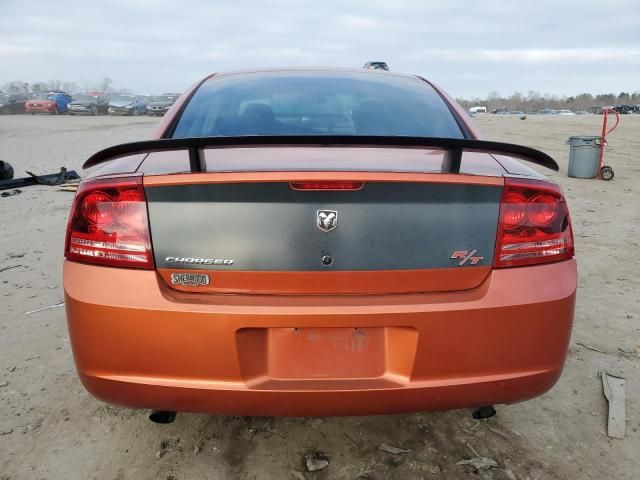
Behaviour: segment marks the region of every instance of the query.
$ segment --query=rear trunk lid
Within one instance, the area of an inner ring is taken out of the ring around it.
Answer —
[[[205,151],[206,173],[145,176],[145,187],[156,267],[166,283],[174,289],[190,292],[265,294],[362,294],[440,292],[470,289],[479,286],[490,272],[494,250],[504,170],[488,154],[464,153],[460,175],[436,173],[441,166],[443,152],[435,150],[328,148],[324,147],[284,148],[238,148]],[[352,190],[300,189],[303,182],[352,182],[362,182]],[[152,156],[171,155],[173,168],[189,158],[179,156],[186,152],[150,153],[141,170],[159,164]],[[374,166],[368,171],[343,171],[361,169],[365,163]],[[474,168],[482,170],[482,174],[472,175],[464,172]],[[304,165],[309,171],[291,171],[296,165]],[[331,171],[321,171],[313,166],[316,161]],[[269,171],[260,172],[260,165],[269,166]],[[399,171],[388,172],[390,164]]]

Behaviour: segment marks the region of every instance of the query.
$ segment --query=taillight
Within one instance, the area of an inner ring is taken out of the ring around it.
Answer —
[[[572,258],[574,254],[574,248],[571,224],[567,205],[560,187],[554,184],[540,181],[506,178],[500,206],[499,222],[494,263],[494,268],[511,267],[551,262]]]
[[[142,177],[115,177],[113,178],[91,180],[81,183],[75,198],[68,223],[65,250],[65,256],[70,260],[103,265],[149,269],[154,268],[150,238],[146,201],[142,184]]]
[[[290,185],[293,190],[331,190],[335,191],[337,190],[341,191],[348,190],[358,190],[362,189],[364,182],[340,181],[305,181],[303,182],[291,182]]]

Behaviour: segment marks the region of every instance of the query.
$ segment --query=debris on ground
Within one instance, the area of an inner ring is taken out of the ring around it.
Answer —
[[[194,451],[194,455],[198,455],[202,450],[204,446],[204,440],[199,440],[195,443],[193,453]]]
[[[182,442],[180,438],[170,438],[168,439],[164,439],[161,441],[160,448],[156,453],[155,456],[156,459],[160,459],[166,454],[171,451],[183,452]]]
[[[7,430],[0,430],[0,436],[9,435],[9,434],[13,433],[13,429],[9,429]]]
[[[68,171],[65,167],[61,167],[60,172],[52,174],[40,175],[35,175],[34,173],[27,171],[28,177],[0,180],[0,190],[16,189],[20,187],[24,187],[34,185],[40,185],[55,186],[71,182],[73,180],[80,179],[80,176],[74,171]]]
[[[609,404],[607,434],[609,437],[621,439],[625,439],[626,422],[625,399],[625,391],[626,379],[603,371],[600,375],[602,382],[604,394]]]
[[[22,266],[24,265],[18,264],[20,265],[15,265],[7,267],[0,268],[0,273],[10,269],[17,268]]]
[[[581,342],[576,342],[576,346],[577,345],[592,351],[605,354],[606,352]]]
[[[29,315],[35,313],[52,309],[61,307],[65,305],[65,304],[66,303],[63,302],[56,304],[46,307],[25,312],[25,315]]]
[[[640,346],[630,351],[629,350],[625,350],[621,348],[618,348],[619,354],[621,356],[629,359],[634,358],[640,358]]]
[[[359,443],[350,436],[350,435],[345,432],[343,432],[343,436],[352,444],[359,450],[361,447]]]
[[[301,473],[297,471],[293,470],[290,470],[291,475],[297,480],[305,480],[305,476]]]
[[[6,387],[10,384],[8,382],[4,381],[2,382],[0,382],[0,388],[2,387]]]
[[[474,456],[475,454],[475,457],[481,457],[481,455],[479,453],[470,443],[466,442],[466,444],[467,448],[471,451]]]
[[[488,430],[497,435],[507,440],[510,439],[510,436],[506,433],[494,427],[488,427]]]
[[[385,443],[383,443],[379,446],[379,450],[383,451],[388,453],[397,455],[398,454],[409,453],[411,450],[391,446]]]
[[[461,460],[456,463],[456,465],[470,465],[479,471],[498,467],[498,464],[493,459],[485,457],[474,457],[470,459]]]
[[[313,455],[306,455],[306,467],[309,472],[313,472],[322,470],[328,466],[330,462],[326,459]]]
[[[18,189],[13,189],[15,190],[4,192],[3,191],[0,195],[1,197],[5,197],[14,196],[19,194],[22,193],[22,190]]]
[[[33,180],[37,184],[51,186],[59,185],[75,178],[79,178],[79,176],[71,176],[71,173],[75,174],[74,171],[68,173],[66,167],[61,167],[60,170],[57,174],[43,175],[39,176],[29,171],[25,171]]]
[[[440,467],[437,463],[427,463],[416,461],[412,461],[407,464],[408,468],[411,470],[429,473],[429,474],[436,475],[440,474],[442,471]]]
[[[509,480],[517,480],[517,477],[513,471],[509,469],[507,469],[504,471]]]
[[[58,191],[69,192],[76,192],[78,188],[78,183],[68,183],[58,186],[61,187],[57,189]]]

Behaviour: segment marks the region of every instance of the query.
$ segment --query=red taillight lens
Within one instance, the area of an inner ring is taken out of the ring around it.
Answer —
[[[112,223],[114,214],[113,199],[105,193],[100,191],[95,191],[85,196],[81,204],[81,214],[91,225],[104,226],[108,225]]]
[[[141,177],[118,177],[114,178],[90,180],[81,184],[74,201],[68,224],[65,251],[65,256],[70,260],[103,265],[149,269],[154,268],[150,239],[146,200]]]
[[[364,182],[335,181],[307,181],[303,182],[291,182],[290,185],[292,189],[297,190],[347,190],[360,190],[363,186]]]
[[[504,197],[502,202],[501,209],[503,213],[502,218],[505,230],[511,231],[522,225],[526,218],[526,212],[522,205],[526,203],[526,198],[521,194],[517,192],[508,192]]]
[[[573,257],[574,249],[572,232],[568,209],[560,187],[554,184],[538,181],[506,178],[501,202],[498,232],[494,262],[494,268],[510,267],[543,263],[567,259]]]
[[[559,208],[559,199],[549,194],[538,194],[531,198],[528,203],[528,215],[530,222],[534,225],[542,227],[546,227],[552,224],[558,214]]]

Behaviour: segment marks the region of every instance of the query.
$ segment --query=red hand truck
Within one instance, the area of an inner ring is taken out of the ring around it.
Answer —
[[[606,137],[620,124],[620,115],[611,107],[603,107],[603,117],[602,135],[599,154],[598,174],[598,178],[608,181],[614,178],[614,172],[611,166],[604,165],[604,150],[606,143]],[[615,115],[616,121],[612,128],[607,130],[608,118],[609,114]]]

